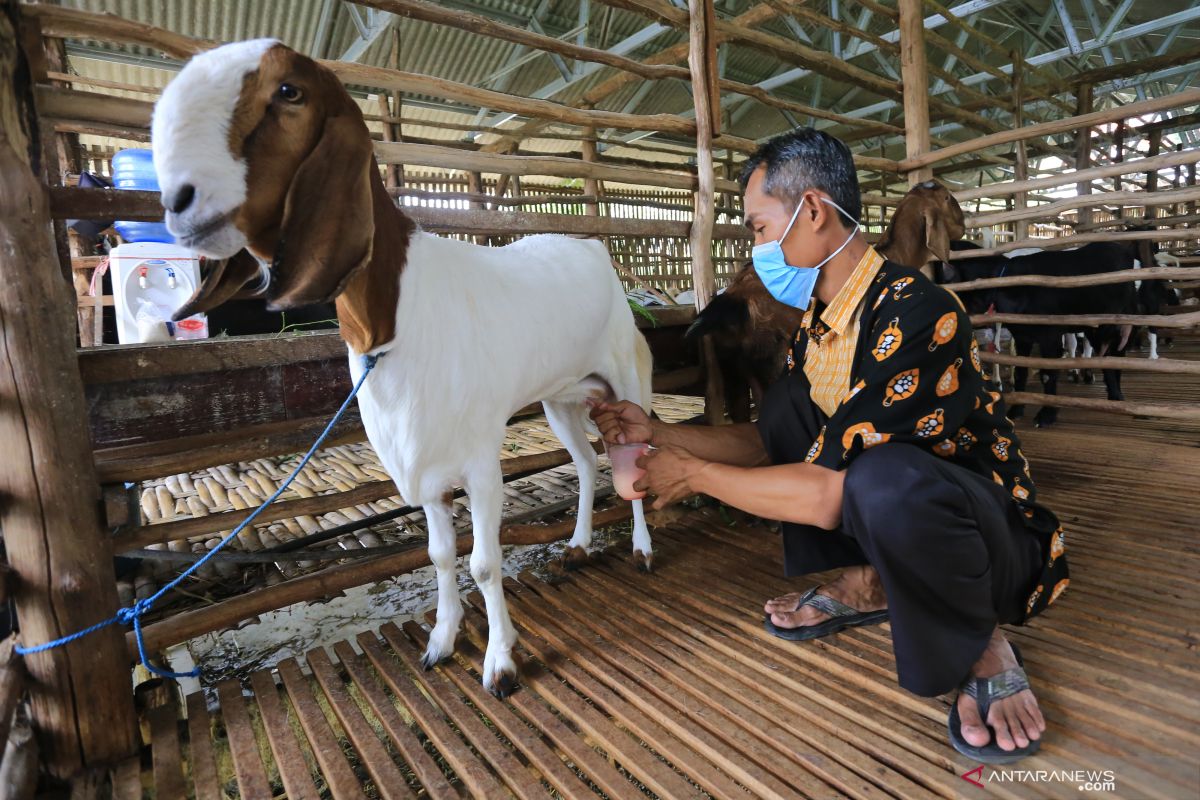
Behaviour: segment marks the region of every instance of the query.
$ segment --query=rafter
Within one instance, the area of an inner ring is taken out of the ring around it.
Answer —
[[[1115,42],[1129,40],[1165,28],[1181,25],[1200,18],[1200,6],[1186,10],[1119,31],[1113,34],[1110,41]],[[1044,66],[1058,62],[1071,55],[1069,48],[1062,48],[1057,50],[1032,56],[1026,61],[1036,66]],[[897,103],[889,100],[876,103],[850,112],[846,112],[846,116],[857,118],[867,118],[884,110],[896,107]],[[985,71],[960,79],[963,84],[973,86],[991,81],[995,77]],[[1081,44],[1085,53],[1102,47],[1098,39],[1091,39]],[[1011,74],[1012,66],[1008,64],[999,68],[1004,74]],[[947,90],[943,89],[939,92],[931,91],[931,95],[943,94]],[[1077,76],[1072,76],[1068,79],[1073,83],[1077,82]],[[1055,87],[1037,87],[1044,89],[1056,88],[1061,91],[1062,86]]]
[[[332,20],[339,0],[323,0],[312,44],[309,49],[309,56],[313,58],[324,58],[327,52],[329,36],[332,29]]]

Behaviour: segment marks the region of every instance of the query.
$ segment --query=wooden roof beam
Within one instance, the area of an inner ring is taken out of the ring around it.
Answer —
[[[901,90],[898,82],[886,79],[837,59],[830,54],[772,34],[755,30],[732,21],[718,20],[715,29],[722,39],[749,45],[770,53],[781,59],[794,63],[830,77],[890,98],[901,98]],[[625,10],[637,12],[681,30],[687,29],[688,19],[687,12],[669,4],[666,0],[600,0],[606,4]]]

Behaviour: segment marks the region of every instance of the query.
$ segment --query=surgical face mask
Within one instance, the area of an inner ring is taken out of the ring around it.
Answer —
[[[756,272],[772,296],[780,302],[803,310],[808,308],[821,268],[847,247],[861,226],[848,213],[832,200],[822,197],[822,201],[832,206],[855,224],[846,240],[832,253],[818,264],[812,267],[797,267],[787,264],[782,245],[795,222],[803,204],[798,205],[781,237],[776,240],[755,246],[752,251],[752,261]]]

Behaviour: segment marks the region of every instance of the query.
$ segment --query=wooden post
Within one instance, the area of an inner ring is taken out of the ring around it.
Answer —
[[[389,121],[392,117],[398,120],[401,116],[401,92],[393,91],[389,93],[381,92],[377,97],[380,114],[382,118],[383,140],[389,142],[401,141],[400,124]],[[387,188],[397,188],[403,185],[403,164],[388,164],[385,168],[386,184]],[[399,47],[400,47],[399,32],[393,27],[393,45],[388,57],[388,67],[393,70],[398,69]]]
[[[392,116],[392,112],[389,106],[389,100],[387,94],[382,93],[377,96],[378,109],[382,118],[383,142],[395,142],[395,135],[393,125],[389,120]],[[386,164],[385,169],[385,186],[390,189],[398,188],[400,184],[399,177],[399,164]]]
[[[584,207],[584,214],[588,216],[600,216],[599,199],[602,193],[602,188],[598,179],[587,176],[584,180],[584,194],[597,198],[595,202],[585,202]],[[596,163],[598,159],[598,150],[596,140],[596,129],[591,127],[583,128],[583,139],[581,140],[582,160],[588,163]]]
[[[1198,179],[1198,171],[1196,162],[1188,165],[1187,186],[1196,186]],[[1190,201],[1188,214],[1196,214],[1200,205],[1197,201]]]
[[[922,0],[899,0],[900,24],[900,53],[905,129],[906,154],[909,159],[929,153],[931,148],[927,63],[924,37]],[[910,186],[930,179],[934,176],[931,166],[909,171],[908,178]]]
[[[1091,128],[1084,126],[1078,130],[1076,142],[1076,168],[1078,172],[1087,169],[1091,166]],[[1076,111],[1076,116],[1091,113],[1093,109],[1093,85],[1089,83],[1082,83],[1076,89],[1077,102]],[[1082,226],[1090,225],[1092,221],[1092,210],[1089,206],[1079,209],[1077,216],[1077,222]],[[1077,183],[1077,195],[1086,195],[1091,193],[1091,180],[1085,180]]]
[[[47,162],[56,166],[54,170],[48,170],[46,174],[51,186],[61,186],[66,174],[83,172],[79,157],[79,135],[74,133],[54,133],[52,129],[42,132],[46,138]],[[73,257],[87,254],[87,248],[73,231],[68,230],[64,220],[54,220],[56,241],[61,258],[65,248],[67,258],[63,266],[65,274],[69,274],[78,298],[85,296],[90,287],[93,270],[74,270],[70,262]],[[97,319],[101,314],[97,306],[90,305],[77,305],[76,313],[78,342],[81,346],[86,347],[102,343],[95,333],[100,326]],[[65,43],[61,38],[43,39],[45,61],[48,71],[63,74],[68,73]],[[70,88],[70,84],[59,81],[44,80],[46,84]],[[42,82],[39,77],[35,75],[35,82]]]
[[[482,174],[477,171],[469,171],[466,173],[468,192],[473,195],[480,195],[484,193]],[[473,199],[468,202],[469,208],[476,210],[480,210],[488,208],[486,204],[477,200]],[[472,237],[476,244],[485,245],[489,244],[489,237],[484,234],[477,234]]]
[[[1123,163],[1124,159],[1125,125],[1125,119],[1119,119],[1114,134],[1115,155],[1114,160],[1115,163]],[[1114,176],[1113,185],[1114,192],[1121,192],[1123,187],[1123,176],[1119,174]],[[1123,206],[1118,206],[1115,211],[1115,215],[1118,219],[1123,216]]]
[[[714,88],[711,83],[716,61],[715,13],[714,0],[689,0],[689,53],[688,60],[695,106],[697,187],[689,242],[692,261],[692,273],[697,311],[702,310],[710,302],[716,291],[715,273],[712,257],[712,236],[715,217],[715,175],[712,148],[714,137],[719,131],[713,129],[720,119],[719,108],[713,109]],[[710,424],[722,424],[725,420],[724,386],[712,343],[706,336],[703,349],[706,372],[706,418]]]
[[[1014,127],[1019,128],[1024,125],[1023,112],[1024,62],[1019,51],[1014,49],[1011,53],[1013,71],[1012,76],[1012,87]],[[1020,140],[1015,143],[1015,180],[1023,181],[1028,179],[1028,155],[1025,140]],[[1028,238],[1030,223],[1025,220],[1020,220],[1015,223],[1014,233],[1016,240]],[[1019,192],[1014,195],[1015,207],[1020,210],[1026,209],[1028,204],[1026,192]]]
[[[1147,157],[1154,157],[1160,154],[1162,141],[1162,128],[1156,128],[1149,133],[1149,146]],[[1159,177],[1158,170],[1151,170],[1146,173],[1146,192],[1154,192],[1158,190]],[[1144,221],[1153,225],[1158,216],[1158,207],[1147,204],[1144,208]]]
[[[16,580],[14,599],[24,644],[38,644],[70,634],[113,615],[118,607],[110,541],[101,527],[98,484],[92,457],[83,392],[75,352],[73,291],[56,263],[46,190],[36,173],[46,170],[37,123],[28,61],[17,45],[21,17],[15,0],[0,3],[0,187],[0,302],[0,438],[7,450],[0,464],[0,525]],[[115,762],[137,752],[128,655],[123,648],[121,627],[113,625],[70,645],[27,656],[33,721],[49,772],[65,779],[85,767]]]
[[[402,126],[403,94],[398,90],[392,90],[391,95],[391,111],[396,120],[392,129],[395,142],[404,142]],[[398,70],[401,44],[399,27],[394,25],[391,30],[393,38],[393,47],[390,62],[391,68]],[[396,185],[403,188],[405,181],[404,164],[395,164],[396,177]]]

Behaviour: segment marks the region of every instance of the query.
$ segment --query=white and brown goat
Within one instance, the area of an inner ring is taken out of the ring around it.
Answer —
[[[603,245],[561,236],[531,236],[504,247],[488,248],[422,233],[389,198],[373,156],[372,141],[359,109],[331,71],[271,39],[226,45],[193,58],[163,93],[153,117],[153,149],[169,229],[182,245],[228,262],[209,276],[178,316],[202,311],[240,294],[262,295],[273,310],[335,300],[341,332],[349,347],[352,379],[360,378],[363,353],[382,356],[357,398],[367,435],[405,500],[424,507],[438,583],[437,619],[424,657],[427,667],[451,654],[463,614],[456,579],[455,533],[451,518],[450,489],[460,483],[470,496],[474,536],[470,570],[486,601],[490,631],[482,682],[494,693],[505,695],[515,686],[514,633],[503,594],[499,534],[503,496],[499,454],[509,415],[531,402],[542,401],[551,427],[570,453],[580,473],[580,501],[571,554],[584,557],[591,540],[596,457],[588,441],[587,400],[601,395],[649,406],[651,360]],[[634,553],[648,568],[652,547],[640,502],[635,500]],[[245,247],[257,260],[230,259]]]

